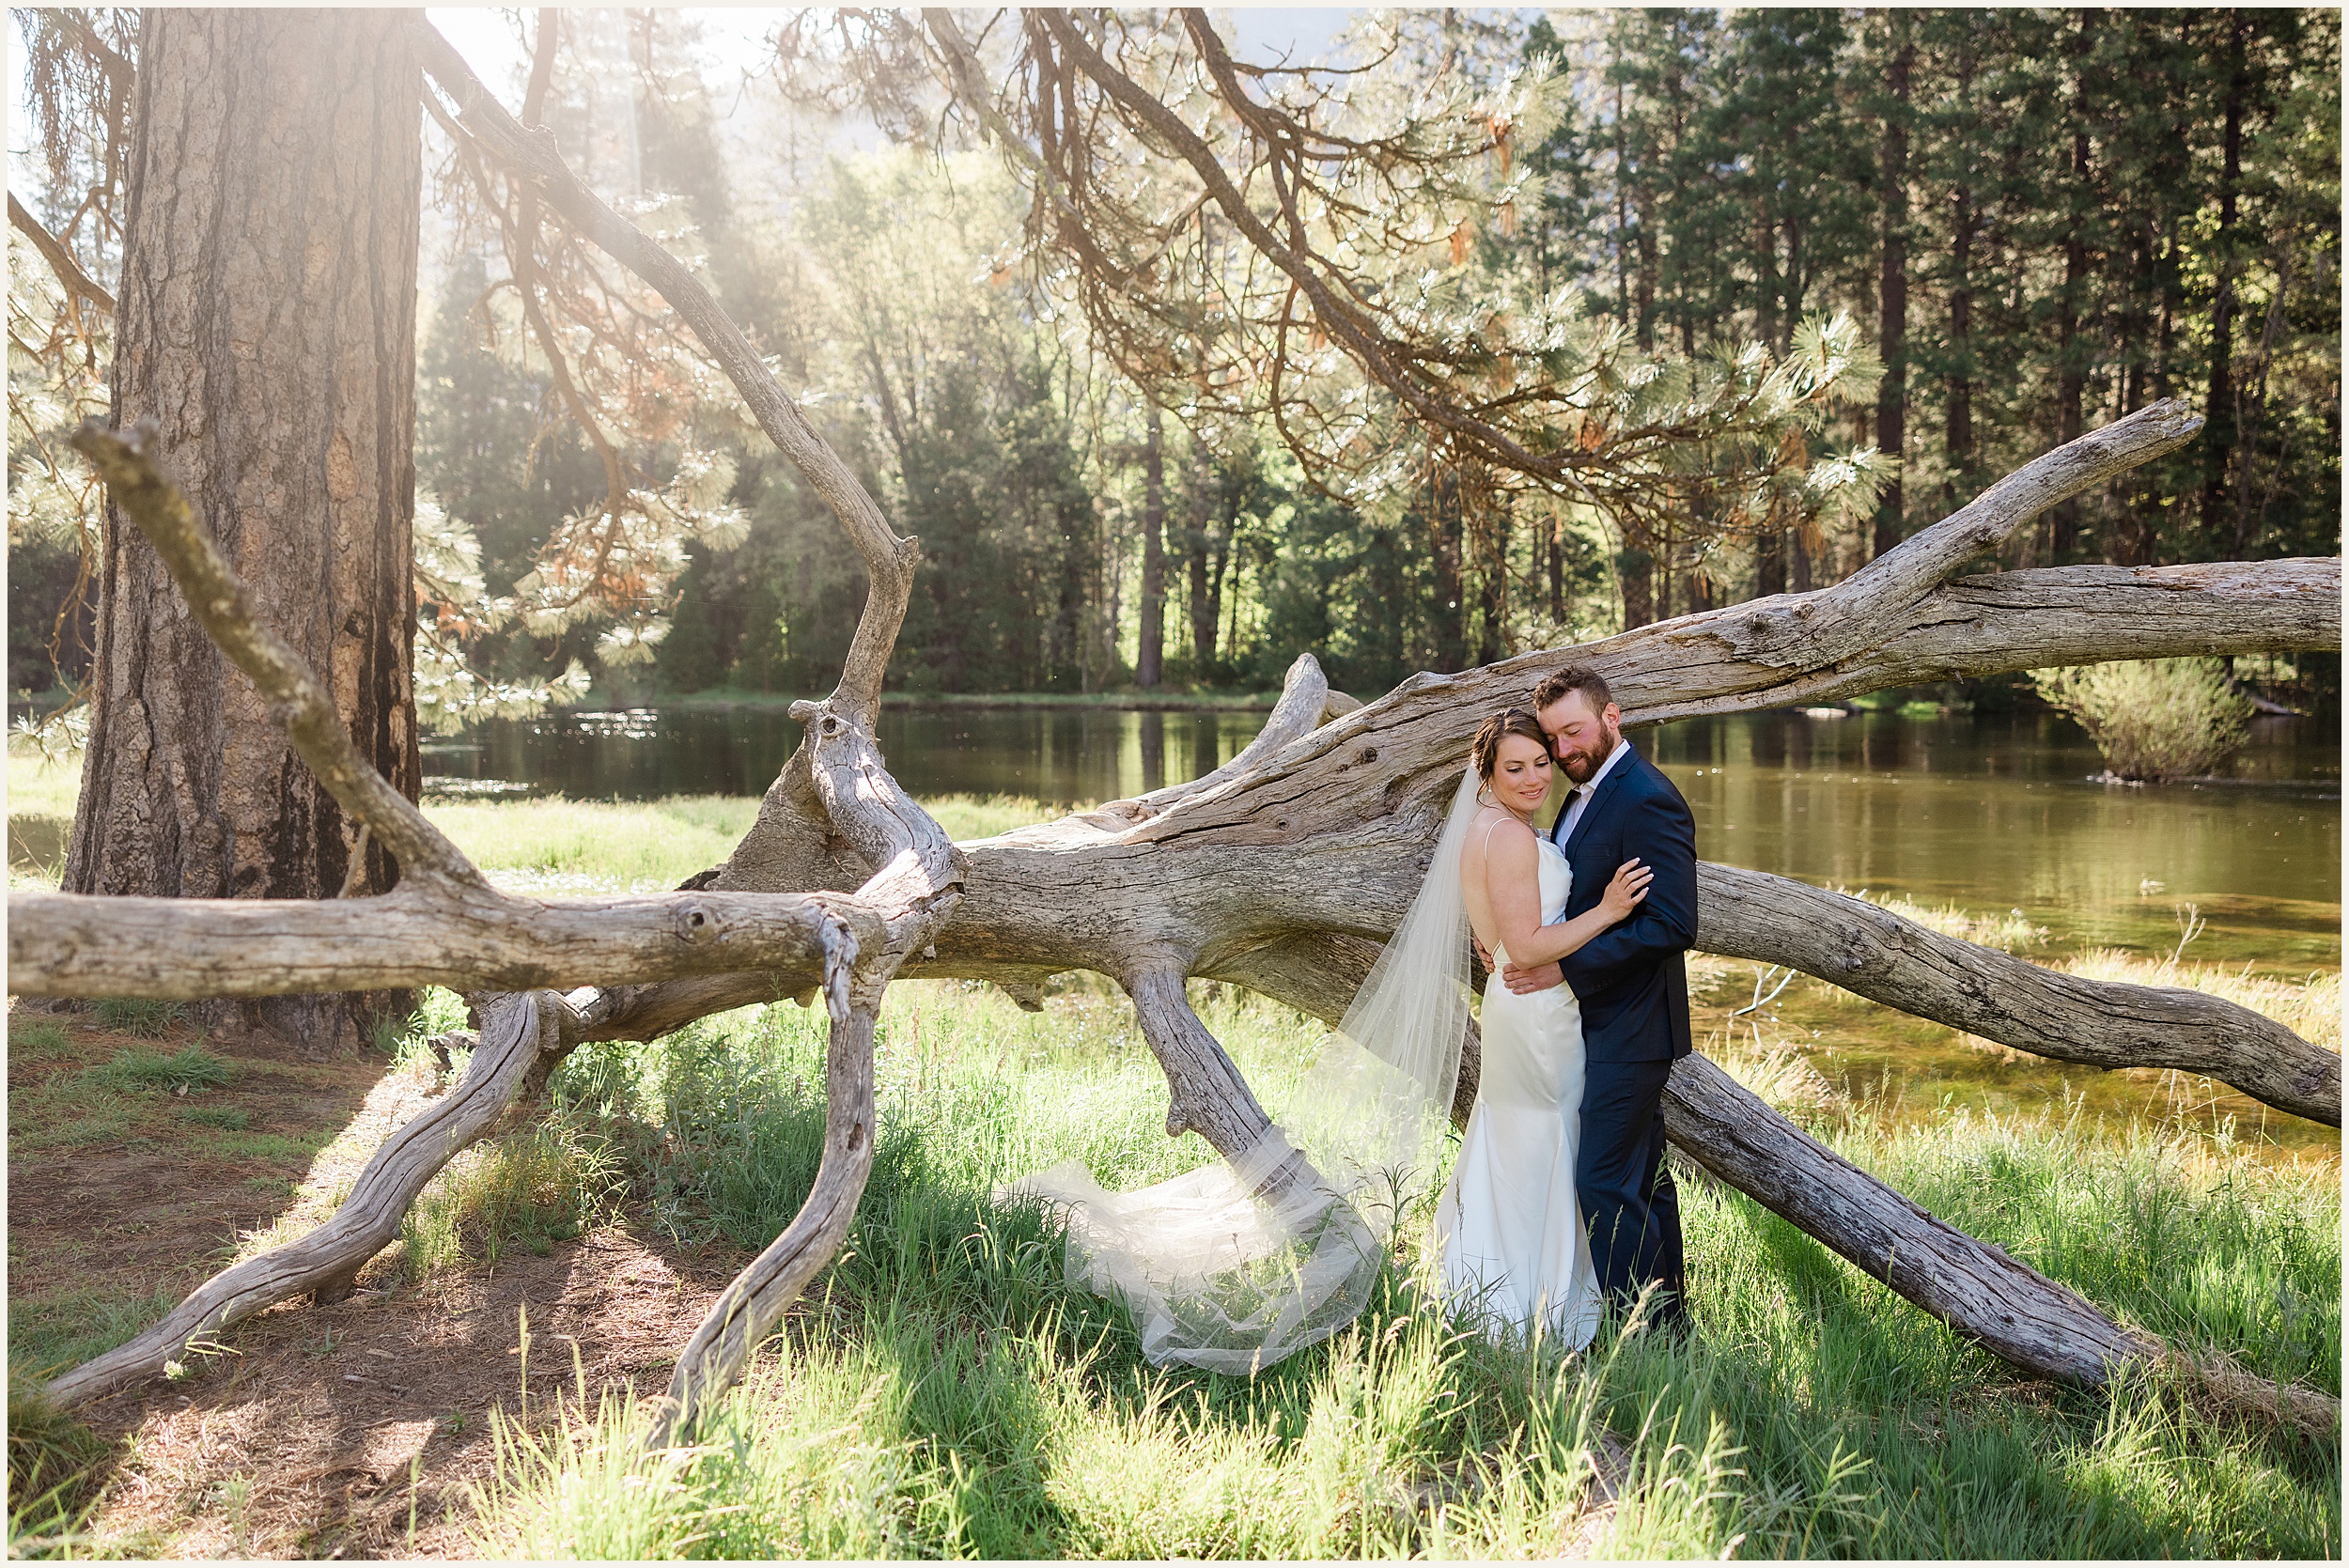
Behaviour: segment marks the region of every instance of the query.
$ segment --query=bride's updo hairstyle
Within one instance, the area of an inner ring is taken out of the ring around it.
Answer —
[[[1549,741],[1534,714],[1521,707],[1512,706],[1494,713],[1483,722],[1472,740],[1471,758],[1480,781],[1489,785],[1497,763],[1499,746],[1506,736],[1517,735],[1532,740],[1548,754]]]

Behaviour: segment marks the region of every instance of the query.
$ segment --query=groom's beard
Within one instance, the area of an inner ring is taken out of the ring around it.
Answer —
[[[1618,726],[1607,726],[1603,732],[1604,745],[1595,753],[1576,747],[1554,749],[1559,765],[1575,785],[1587,784],[1620,741],[1620,731]]]

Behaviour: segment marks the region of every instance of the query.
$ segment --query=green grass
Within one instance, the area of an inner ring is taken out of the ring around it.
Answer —
[[[10,1558],[70,1555],[83,1543],[102,1462],[112,1446],[77,1418],[55,1408],[33,1381],[11,1374],[8,1394],[8,1552]]]
[[[522,1132],[465,1151],[432,1182],[406,1216],[401,1226],[402,1260],[412,1278],[421,1280],[441,1269],[474,1261],[494,1265],[510,1247],[542,1256],[613,1213],[624,1188],[617,1161],[607,1142],[574,1118],[559,1117]]]
[[[198,1046],[191,1045],[170,1053],[146,1048],[129,1048],[118,1052],[106,1063],[87,1069],[83,1078],[92,1084],[116,1089],[165,1092],[207,1090],[223,1086],[231,1079],[230,1065]]]
[[[1506,1556],[1559,1550],[1572,1529],[1595,1424],[1629,1443],[1635,1470],[1623,1505],[1583,1545],[1608,1556],[2336,1556],[2340,1548],[2340,1450],[2207,1410],[2151,1384],[2090,1396],[2027,1382],[1733,1190],[1684,1183],[1699,1333],[1687,1347],[1633,1339],[1589,1361],[1546,1368],[1457,1331],[1425,1300],[1423,1259],[1401,1256],[1357,1327],[1252,1382],[1145,1366],[1121,1312],[1066,1284],[1052,1225],[1033,1208],[990,1198],[995,1184],[1073,1156],[1116,1188],[1174,1173],[1203,1152],[1163,1137],[1164,1087],[1113,991],[1074,985],[1030,1016],[986,988],[934,982],[893,989],[879,1049],[881,1116],[871,1183],[844,1251],[690,1452],[635,1455],[636,1408],[574,1409],[552,1435],[502,1425],[479,1523],[483,1550],[517,1556]],[[2339,1199],[2331,1169],[2261,1165],[2222,1141],[2053,1115],[1995,1121],[1953,1108],[1920,1125],[1884,1129],[1857,1115],[1817,1130],[1925,1204],[2142,1327],[2331,1392],[2339,1389]],[[557,1080],[567,1113],[599,1128],[657,1222],[682,1238],[760,1247],[786,1223],[811,1185],[821,1144],[821,1016],[781,1004],[708,1020],[652,1048],[583,1047]],[[1270,1003],[1197,987],[1202,1012],[1276,1113],[1319,1032]]]
[[[164,1287],[144,1295],[112,1289],[71,1287],[9,1300],[7,1329],[11,1385],[20,1381],[19,1371],[39,1376],[79,1364],[130,1340],[179,1302],[182,1294]]]
[[[179,1294],[165,1287],[143,1296],[121,1291],[77,1287],[10,1299],[8,1314],[8,1554],[12,1557],[86,1556],[93,1544],[88,1527],[114,1445],[72,1413],[57,1409],[41,1391],[45,1378],[125,1343],[178,1303]],[[125,1552],[125,1543],[108,1543],[114,1553]]]
[[[97,1024],[107,1030],[139,1038],[156,1039],[165,1035],[184,1018],[186,1010],[182,1003],[166,1000],[130,998],[104,998],[92,1002],[91,1012]]]
[[[873,1177],[846,1247],[687,1451],[642,1455],[643,1405],[570,1405],[555,1427],[501,1423],[475,1527],[484,1552],[525,1556],[1514,1556],[1574,1548],[1608,1556],[2339,1556],[2341,1448],[2278,1432],[2151,1381],[2088,1396],[2024,1380],[1746,1198],[1701,1179],[1683,1183],[1699,1332],[1685,1347],[1635,1339],[1560,1368],[1496,1349],[1449,1325],[1422,1289],[1425,1259],[1401,1254],[1357,1327],[1252,1382],[1147,1367],[1121,1311],[1068,1286],[1050,1219],[990,1196],[996,1184],[1075,1157],[1114,1189],[1165,1178],[1206,1157],[1196,1140],[1164,1137],[1165,1085],[1113,986],[1063,982],[1037,1016],[984,986],[922,982],[892,988],[877,1054],[881,1110]],[[2001,1246],[2132,1324],[2335,1394],[2340,1387],[2340,1205],[2336,1162],[2255,1159],[2227,1127],[2086,1116],[2079,1104],[1993,1116],[1952,1095],[1935,1106],[1842,1101],[1808,1116],[1814,1133],[1952,1222]],[[552,1245],[614,1213],[744,1259],[786,1224],[811,1186],[821,1147],[823,1015],[781,1004],[712,1018],[652,1046],[585,1045],[557,1077],[558,1117],[468,1155],[437,1180],[403,1228],[401,1260],[413,1276]],[[501,881],[551,893],[670,885],[723,859],[756,813],[755,800],[686,798],[649,803],[439,803],[430,815]],[[179,1081],[143,1047],[11,1095],[11,1139],[19,1149],[118,1139]],[[1321,1032],[1262,1000],[1195,985],[1202,1014],[1276,1115]],[[74,1362],[123,1340],[170,1302],[59,1296],[13,1307],[10,1364]],[[1056,814],[1027,800],[956,797],[926,802],[958,839],[987,836]],[[1633,1470],[1620,1508],[1594,1522],[1577,1513],[1599,1428],[1629,1446]],[[194,1104],[174,1108],[226,1149],[272,1139]],[[27,1061],[71,1050],[58,1025],[15,1023],[10,1047]],[[401,1051],[458,1019],[454,998],[432,992]]]
[[[8,1036],[8,1049],[11,1059],[23,1062],[45,1061],[70,1054],[73,1048],[71,1038],[62,1024],[45,1019],[10,1017]]]

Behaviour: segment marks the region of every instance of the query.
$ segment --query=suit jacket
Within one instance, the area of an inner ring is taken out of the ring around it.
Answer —
[[[1564,978],[1581,1005],[1587,1059],[1593,1063],[1665,1061],[1687,1055],[1692,1050],[1684,951],[1692,944],[1698,924],[1693,816],[1674,784],[1635,750],[1602,780],[1570,839],[1561,845],[1573,875],[1564,917],[1571,918],[1594,908],[1623,861],[1638,857],[1656,873],[1646,898],[1627,919],[1610,927],[1561,962]]]

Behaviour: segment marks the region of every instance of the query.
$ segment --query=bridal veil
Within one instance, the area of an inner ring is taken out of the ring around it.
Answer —
[[[1397,1227],[1435,1190],[1469,1015],[1467,916],[1459,874],[1462,846],[1477,808],[1479,780],[1470,769],[1457,786],[1421,890],[1278,1122],[1252,1149],[1133,1193],[1108,1193],[1074,1160],[1025,1179],[1007,1189],[1066,1209],[1066,1269],[1071,1281],[1125,1301],[1141,1330],[1143,1353],[1155,1364],[1184,1363],[1225,1374],[1251,1374],[1342,1328],[1363,1310]]]

